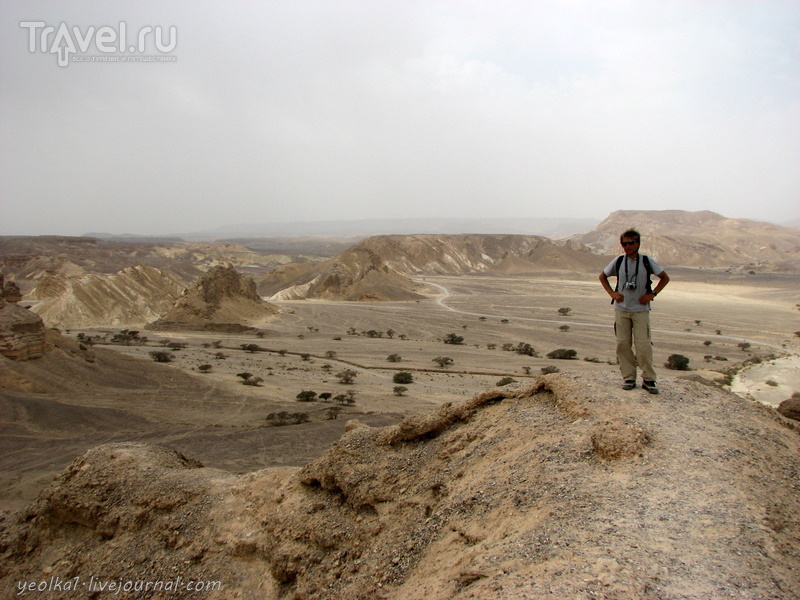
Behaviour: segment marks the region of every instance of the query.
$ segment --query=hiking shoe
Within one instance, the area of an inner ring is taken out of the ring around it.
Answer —
[[[631,390],[635,388],[636,384],[635,380],[625,380],[622,386],[623,391],[624,390]]]
[[[659,392],[655,381],[643,381],[642,388],[652,394],[658,394]]]

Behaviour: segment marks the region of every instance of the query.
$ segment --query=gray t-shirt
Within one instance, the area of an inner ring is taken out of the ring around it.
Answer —
[[[637,272],[637,260],[624,258],[620,265],[620,273],[617,273],[616,267],[617,257],[604,269],[605,276],[609,277],[616,276],[618,280],[617,290],[625,295],[623,302],[615,303],[616,309],[631,312],[641,312],[650,310],[650,304],[640,304],[639,300],[647,291],[647,284],[648,274],[643,262],[643,256],[640,252],[638,259],[638,276]],[[653,275],[660,275],[664,270],[652,257],[648,257]],[[628,289],[627,282],[636,283],[635,289]]]

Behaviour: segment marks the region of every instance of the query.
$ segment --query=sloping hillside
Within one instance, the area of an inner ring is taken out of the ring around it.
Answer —
[[[618,253],[619,235],[632,226],[643,235],[643,251],[654,256],[665,265],[696,267],[720,267],[743,266],[769,271],[800,272],[800,230],[744,219],[730,219],[709,211],[696,212],[668,210],[664,211],[618,211],[613,213],[593,231],[573,238],[597,252],[611,254]]]
[[[131,443],[100,446],[74,462],[30,507],[0,524],[0,593],[11,598],[19,581],[67,581],[84,596],[92,576],[108,585],[111,580],[173,587],[128,597],[189,599],[197,596],[190,586],[202,586],[208,599],[409,600],[592,598],[599,600],[704,600],[712,598],[794,600],[800,581],[800,438],[796,429],[772,410],[694,382],[665,378],[661,397],[619,391],[611,374],[561,375],[542,377],[534,386],[516,391],[494,390],[386,428],[355,425],[325,455],[302,469],[269,469],[241,476],[206,467],[164,448]]]
[[[541,237],[517,235],[466,234],[462,235],[391,235],[370,237],[328,261],[317,265],[288,265],[275,270],[259,281],[259,290],[262,295],[285,300],[311,298],[355,300],[405,300],[420,299],[419,287],[406,276],[432,274],[458,275],[484,273],[503,275],[527,275],[552,271],[600,271],[608,259],[594,255],[586,248],[575,242],[558,242]]]
[[[556,270],[596,271],[603,268],[605,260],[595,256],[587,249],[574,242],[560,242],[537,236],[465,234],[461,235],[431,235],[375,236],[362,241],[361,246],[373,252],[389,267],[401,273],[414,274],[445,274],[452,275],[508,271],[508,265],[513,265],[511,271],[520,271],[523,267],[529,272],[540,272]]]
[[[185,283],[166,271],[146,266],[129,267],[110,275],[88,274],[75,278],[60,276],[49,276],[42,279],[32,293],[42,301],[31,309],[40,315],[48,326],[61,328],[76,327],[140,326],[157,319],[171,308],[185,287]]]

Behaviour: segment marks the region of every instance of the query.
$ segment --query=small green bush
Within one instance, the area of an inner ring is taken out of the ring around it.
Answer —
[[[682,355],[677,354],[673,354],[668,357],[665,367],[672,370],[683,370],[681,371],[689,370],[689,365],[690,359]]]
[[[400,384],[408,384],[413,383],[413,375],[409,372],[400,371],[402,372],[395,373],[393,377],[393,383]]]
[[[563,359],[568,360],[577,358],[577,352],[573,349],[557,349],[547,354],[547,358],[559,359]]]

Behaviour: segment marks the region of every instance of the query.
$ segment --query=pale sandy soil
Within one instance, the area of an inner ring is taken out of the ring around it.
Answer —
[[[731,387],[731,391],[745,398],[750,397],[766,404],[776,407],[795,392],[800,391],[800,356],[792,355],[764,362],[742,370],[734,377]]]
[[[237,393],[265,396],[292,402],[301,390],[337,393],[354,389],[361,410],[412,414],[429,406],[470,396],[477,390],[492,386],[504,375],[521,381],[540,374],[543,367],[555,366],[563,370],[601,369],[615,372],[612,327],[613,310],[595,279],[533,279],[482,277],[427,277],[423,279],[439,297],[420,302],[355,303],[315,301],[281,302],[282,314],[262,324],[266,337],[209,333],[143,333],[155,343],[162,338],[189,343],[189,347],[176,353],[175,365],[189,370],[207,362],[214,367],[205,377],[219,385],[235,386]],[[750,285],[674,280],[658,299],[651,314],[657,367],[663,365],[671,353],[690,357],[690,369],[713,378],[726,369],[755,356],[767,356],[798,352],[800,339],[792,334],[800,325],[800,315],[794,305],[798,292],[784,287],[782,281],[756,288]],[[758,378],[769,368],[772,374],[764,378],[779,381],[779,388],[767,390],[770,403],[775,393],[798,389],[795,369],[762,366]],[[397,370],[413,371],[415,380],[401,398],[393,394],[392,376]],[[531,343],[540,357],[525,356],[501,350],[503,344]],[[559,348],[576,349],[579,360],[568,361],[548,359],[545,354]],[[260,388],[243,387],[235,374],[245,371],[265,378]],[[347,367],[359,372],[353,386],[339,384],[334,374]],[[240,351],[239,346],[251,342],[273,351],[287,350],[285,357],[272,352],[251,354]],[[218,350],[202,348],[201,344],[221,340],[227,360],[213,358]],[[144,357],[155,348],[132,346],[116,349]],[[462,345],[447,345],[441,341],[449,332],[465,337]],[[348,334],[351,329],[358,333],[375,329],[385,334],[380,339]],[[432,359],[449,355],[455,363],[443,371]],[[400,354],[403,362],[391,363],[385,359],[391,354]],[[746,392],[761,400],[762,391],[751,386]],[[557,312],[562,306],[573,309],[566,318]],[[311,353],[310,361],[301,360],[300,353]],[[746,351],[738,346],[744,341],[752,345]],[[392,340],[383,332],[395,330]]]

